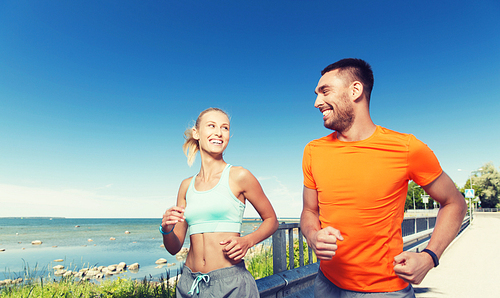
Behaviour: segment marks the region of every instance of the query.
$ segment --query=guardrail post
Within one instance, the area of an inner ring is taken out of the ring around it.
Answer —
[[[287,269],[286,262],[286,240],[285,242],[286,235],[284,229],[279,229],[272,235],[273,251],[273,274],[277,274],[277,273],[285,271]]]
[[[288,229],[288,233],[289,253],[289,268],[292,269],[294,268],[294,245],[293,232],[293,228],[289,228],[291,229]]]
[[[304,266],[304,250],[303,239],[303,235],[301,230],[299,226],[298,230],[299,240],[299,266]]]
[[[308,264],[312,264],[313,262],[313,258],[312,249],[308,244]]]

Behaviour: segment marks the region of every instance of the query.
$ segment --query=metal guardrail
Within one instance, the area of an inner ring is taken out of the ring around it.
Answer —
[[[304,266],[304,238],[300,227],[300,223],[282,223],[272,237],[273,261],[273,275],[284,271],[288,269],[294,269],[295,265],[294,246],[294,233],[297,232],[298,243],[299,247],[299,267]],[[313,259],[312,250],[308,248],[308,263],[311,264],[311,260]],[[288,258],[289,268],[287,268],[286,248],[287,240],[288,238]]]
[[[478,209],[474,209],[474,212],[500,212],[500,208],[476,208]]]
[[[436,217],[413,217],[411,218],[405,218],[402,223],[402,235],[403,237],[418,233],[426,230],[433,229],[435,226],[436,221]]]
[[[299,223],[282,223],[272,237],[273,253],[273,275],[256,280],[259,290],[261,298],[275,297],[277,298],[310,297],[314,296],[313,290],[314,280],[317,274],[319,267],[319,263],[310,263],[313,258],[312,249],[308,248],[308,265],[304,265],[304,240]],[[436,217],[416,217],[403,219],[402,228],[404,247],[403,251],[411,251],[420,252],[427,244],[432,234],[436,221]],[[299,267],[294,269],[294,234],[296,234],[299,242]],[[462,224],[459,234],[470,224],[470,218],[466,217]],[[288,267],[287,269],[286,247],[288,242]]]
[[[419,231],[416,233],[405,236],[403,236],[403,240],[404,244],[403,250],[406,251],[420,252],[426,247],[432,235],[434,227],[427,230]],[[466,216],[463,221],[460,229],[458,235],[469,226],[470,222],[470,217]],[[433,222],[435,223],[435,219]]]
[[[304,238],[300,227],[300,223],[282,223],[272,237],[273,263],[273,275],[295,267],[294,244],[295,239],[298,239],[299,261],[299,267],[305,266],[304,253]],[[424,231],[432,231],[436,222],[436,217],[414,217],[404,219],[402,225],[402,233],[403,237],[420,233]],[[313,250],[308,248],[308,264],[311,264],[313,259]],[[287,242],[288,244],[288,260],[287,257]],[[298,236],[294,238],[294,233]]]
[[[258,286],[261,298],[269,298],[273,297],[280,298],[285,297],[290,298],[294,297],[301,298],[314,297],[313,288],[314,283],[319,267],[319,263],[314,263],[312,264],[285,271],[266,277],[256,280],[257,286]]]

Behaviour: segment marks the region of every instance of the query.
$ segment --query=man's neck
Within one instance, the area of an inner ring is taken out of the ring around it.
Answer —
[[[337,134],[337,139],[344,142],[350,142],[361,141],[366,139],[373,135],[373,134],[376,130],[376,126],[371,120],[367,123],[361,124],[354,124],[348,131],[342,132],[338,131]]]

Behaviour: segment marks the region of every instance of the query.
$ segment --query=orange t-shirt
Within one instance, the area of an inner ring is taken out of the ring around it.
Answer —
[[[393,269],[393,258],[403,251],[403,244],[401,226],[404,216],[404,209],[409,179],[420,185],[427,185],[436,179],[442,172],[439,162],[432,151],[427,146],[412,135],[400,133],[377,126],[375,133],[367,139],[354,142],[343,142],[338,140],[336,132],[319,139],[311,141],[305,148],[303,158],[304,186],[318,192],[319,216],[322,228],[330,226],[339,230],[345,240],[337,242],[338,250],[332,260],[326,261],[321,260],[320,267],[325,276],[337,286],[344,289],[361,292],[390,292],[404,289],[408,284],[397,276]]]

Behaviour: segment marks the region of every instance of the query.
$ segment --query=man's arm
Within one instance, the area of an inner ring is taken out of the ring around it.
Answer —
[[[328,227],[321,229],[319,218],[319,211],[317,191],[304,186],[303,195],[303,210],[301,214],[300,226],[303,234],[306,238],[309,246],[312,247],[318,259],[330,260],[334,256],[337,249],[337,240],[343,240],[340,232],[332,227]]]
[[[465,200],[461,193],[457,189],[452,181],[447,174],[443,172],[435,181],[426,186],[422,186],[429,196],[440,204],[440,209],[438,213],[436,224],[430,241],[427,248],[434,252],[440,258],[446,248],[456,237],[463,221],[467,208]]]
[[[431,197],[434,200],[438,202],[440,206],[435,227],[427,248],[436,254],[440,258],[446,248],[453,240],[456,236],[461,226],[467,207],[463,196],[456,188],[453,182],[444,171],[441,175],[428,185],[422,187]],[[415,284],[419,284],[424,278],[428,271],[434,267],[432,257],[426,253],[418,253],[404,252],[394,258],[394,269],[397,275],[405,281]]]

